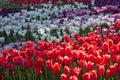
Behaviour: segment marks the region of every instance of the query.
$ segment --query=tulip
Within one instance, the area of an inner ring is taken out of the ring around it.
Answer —
[[[110,71],[112,75],[117,76],[119,72],[118,71],[118,65],[115,64],[110,66]]]
[[[63,60],[63,61],[66,66],[70,66],[71,61],[69,57],[67,56],[65,56]]]
[[[117,22],[117,28],[120,29],[120,20],[118,21]]]
[[[24,66],[26,69],[31,68],[33,64],[31,60],[27,60],[25,61],[24,62]]]
[[[67,3],[67,0],[63,0],[63,3]]]
[[[52,68],[52,72],[55,74],[57,74],[60,70],[61,65],[59,63],[55,63]]]
[[[8,67],[8,68],[9,71],[13,71],[14,69],[14,65],[13,64],[9,64]]]
[[[77,80],[79,79],[75,76],[70,76],[69,80]]]
[[[53,65],[53,60],[47,60],[46,63],[46,67],[50,69],[52,69]]]
[[[93,71],[90,71],[90,80],[97,80],[98,76],[97,77],[97,72],[95,70],[91,70]]]
[[[106,78],[111,78],[112,74],[111,76],[111,71],[108,69],[106,72]]]
[[[27,47],[30,48],[34,46],[34,43],[32,41],[28,41],[26,44]]]
[[[22,56],[17,56],[13,58],[13,62],[17,65],[23,64],[24,59],[23,58]]]
[[[97,70],[98,70],[98,74],[101,75],[103,75],[105,71],[105,66],[103,65],[98,65]]]
[[[61,64],[63,63],[63,57],[59,56],[57,58],[58,63]]]
[[[66,66],[64,66],[64,70],[63,70],[66,75],[68,75],[70,72],[70,68]]]
[[[35,68],[37,75],[42,75],[43,72],[42,71],[40,68]]]
[[[80,77],[81,75],[81,69],[77,67],[73,67],[75,68],[72,68],[70,72],[71,74],[77,76],[75,77]]]
[[[89,73],[86,73],[82,75],[82,80],[90,80],[90,77]]]
[[[67,75],[63,73],[63,75],[62,73],[60,77],[61,79],[62,80],[68,80],[68,79]]]
[[[90,62],[88,62],[86,66],[86,72],[92,71],[94,68],[94,63]]]

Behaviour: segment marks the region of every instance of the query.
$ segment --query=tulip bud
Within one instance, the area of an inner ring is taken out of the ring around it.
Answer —
[[[86,73],[82,75],[82,80],[90,80],[90,77],[89,73]]]
[[[71,74],[76,76],[79,77],[80,77],[81,73],[81,69],[77,67],[75,67],[71,69]]]
[[[97,80],[98,76],[97,77],[97,72],[94,70],[93,69],[90,73],[90,80]]]
[[[111,71],[108,69],[106,72],[106,78],[111,78],[112,74],[111,76]]]
[[[98,74],[101,75],[103,75],[105,71],[105,66],[103,65],[98,65],[97,70],[98,70]]]
[[[69,74],[70,70],[70,68],[66,66],[64,66],[64,72],[67,76]]]
[[[52,68],[52,72],[55,74],[57,74],[60,70],[61,65],[59,63],[55,63]]]
[[[77,80],[79,79],[75,76],[72,76],[68,79],[71,80]]]
[[[67,75],[63,73],[63,75],[62,73],[60,77],[61,79],[62,80],[68,80]]]

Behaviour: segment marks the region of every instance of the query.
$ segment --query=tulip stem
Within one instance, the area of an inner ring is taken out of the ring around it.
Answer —
[[[15,77],[13,72],[12,71],[13,80],[15,80]]]
[[[47,76],[47,72],[48,72],[46,68],[47,67],[43,67],[44,72],[44,76],[46,80],[48,80]],[[44,64],[44,66],[45,66],[45,65]]]
[[[100,75],[100,80],[102,80],[102,75]]]
[[[110,80],[110,78],[109,78],[105,80]]]
[[[56,80],[54,74],[52,74],[52,78],[54,79],[51,80]]]
[[[119,77],[120,76],[115,76],[115,78],[116,80],[120,80]]]

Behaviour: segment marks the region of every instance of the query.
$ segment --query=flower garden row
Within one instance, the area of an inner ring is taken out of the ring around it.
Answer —
[[[52,42],[57,40],[62,41],[63,39],[63,37],[62,36],[67,33],[68,34],[72,36],[73,34],[78,33],[83,34],[81,35],[86,35],[86,30],[88,34],[88,32],[93,30],[98,33],[102,31],[103,33],[105,29],[107,33],[108,32],[112,32],[112,33],[116,31],[114,27],[112,25],[119,17],[119,9],[117,6],[108,6],[107,5],[106,10],[102,8],[101,9],[97,9],[95,13],[94,11],[88,9],[87,5],[84,5],[84,6],[80,3],[81,4],[71,5],[70,4],[59,6],[60,7],[49,5],[43,5],[43,8],[40,9],[33,7],[32,6],[30,11],[28,11],[24,9],[16,13],[8,13],[7,16],[1,16],[0,19],[1,19],[0,26],[1,27],[0,30],[1,36],[0,34],[1,49],[7,49],[12,47],[12,48],[17,46],[18,47],[22,42],[24,45],[24,41],[29,40],[30,40],[34,41],[40,39],[38,40],[52,41]],[[114,9],[114,12],[118,13],[118,14],[108,13],[110,11],[106,12],[107,8],[111,8],[112,12]],[[104,25],[107,27],[102,28],[101,24],[102,25]],[[105,12],[106,14],[101,13],[101,12]],[[114,28],[112,28],[108,27],[110,26]],[[116,33],[120,32],[118,31],[118,29]],[[97,27],[101,27],[100,29]],[[83,10],[80,9],[82,8]],[[96,13],[97,11],[97,15]],[[9,45],[6,45],[7,44]]]
[[[37,8],[32,6],[30,6],[29,10],[23,9],[2,9],[0,12],[0,50],[0,80],[119,80],[120,78],[120,12],[119,5],[112,6],[112,5],[100,7],[90,7],[81,3],[77,3],[73,4],[56,5],[50,4],[41,4],[42,6],[41,8]],[[33,1],[40,1],[38,0],[30,0]],[[14,2],[17,0],[10,0]],[[26,0],[20,0],[23,1],[28,1]],[[57,1],[53,0],[51,1]],[[68,1],[64,0],[62,1]],[[79,0],[77,1],[83,1]],[[46,1],[48,0],[43,0]],[[27,2],[22,2],[25,3]]]
[[[119,76],[120,68],[120,42],[120,36],[114,36],[113,34],[109,34],[108,37],[104,38],[104,39],[99,36],[100,35],[95,34],[91,31],[86,37],[82,37],[78,34],[74,34],[74,38],[67,35],[64,36],[64,42],[61,42],[57,41],[53,43],[51,42],[42,41],[38,41],[35,43],[31,41],[27,41],[25,45],[23,46],[18,50],[12,49],[13,48],[6,50],[2,50],[2,56],[0,56],[0,62],[1,80],[6,80],[4,79],[11,80],[24,80],[28,79],[33,80],[61,80],[99,80],[97,79],[102,80],[106,79],[111,80],[119,80],[120,74]]]

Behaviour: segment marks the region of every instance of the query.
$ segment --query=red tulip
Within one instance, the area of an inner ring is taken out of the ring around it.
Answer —
[[[120,41],[120,36],[115,36],[114,41],[115,44],[118,44]]]
[[[34,47],[34,43],[31,41],[27,41],[26,44],[27,47],[29,48]]]
[[[83,37],[79,37],[78,40],[80,44],[83,44],[85,41]]]
[[[13,55],[9,54],[7,56],[7,61],[9,62],[13,62]]]
[[[82,51],[79,51],[79,55],[78,56],[81,60],[85,60],[86,55],[84,51],[80,50]]]
[[[85,60],[80,60],[78,63],[80,67],[81,68],[85,68],[85,67],[87,64]]]
[[[109,50],[109,44],[106,42],[104,42],[102,46],[102,50],[106,52],[106,54]]]
[[[103,75],[105,71],[105,66],[103,65],[98,65],[97,70],[99,75]]]
[[[70,3],[73,4],[74,2],[74,0],[70,0]]]
[[[40,68],[35,68],[37,75],[42,75],[43,72],[42,71]]]
[[[70,66],[71,61],[69,57],[67,56],[65,56],[63,61],[66,66]]]
[[[96,64],[100,64],[102,61],[102,57],[101,56],[97,56],[96,59]]]
[[[9,72],[10,71],[14,70],[14,65],[13,64],[9,64],[8,67]]]
[[[112,76],[111,71],[108,69],[106,72],[106,78],[111,78]]]
[[[63,3],[67,3],[67,0],[63,0]]]
[[[112,62],[114,63],[118,63],[118,55],[113,55],[112,58]]]
[[[78,3],[82,3],[84,1],[82,0],[77,0]]]
[[[70,42],[71,40],[69,35],[64,35],[64,39],[66,42]]]
[[[79,67],[76,67],[72,68],[70,72],[71,74],[77,76],[75,77],[80,77],[81,73],[81,69]]]
[[[86,72],[88,72],[94,69],[94,63],[90,62],[88,62],[86,66]]]
[[[69,74],[70,70],[71,69],[67,66],[64,66],[64,72],[67,76]]]
[[[45,50],[45,47],[43,42],[42,41],[38,41],[38,50],[43,51]]]
[[[55,4],[57,1],[58,0],[52,0],[52,4]]]
[[[46,67],[50,69],[52,69],[53,65],[53,60],[47,60],[46,63]]]
[[[91,1],[92,0],[87,0],[84,2],[90,3]]]
[[[82,80],[90,80],[90,74],[88,73],[86,73],[82,75]]]
[[[62,73],[60,77],[61,79],[62,80],[68,80],[68,79],[67,75],[63,73],[63,75]]]
[[[9,66],[7,61],[5,60],[3,60],[2,63],[2,67],[4,68],[8,68],[8,66]]]
[[[90,80],[97,80],[98,76],[97,77],[97,72],[94,70],[93,69],[90,73]]]
[[[119,72],[118,69],[118,65],[115,65],[118,63],[115,64],[110,66],[110,71],[112,75],[117,76]]]
[[[114,45],[110,47],[110,53],[111,55],[115,55],[119,53],[119,47],[116,45]]]
[[[106,65],[104,66],[109,66],[110,64],[110,60],[111,56],[107,54],[105,54],[104,56],[103,54],[103,59],[102,64]]]
[[[7,55],[7,51],[6,50],[2,50],[2,54],[5,59]]]
[[[61,64],[63,63],[63,57],[59,56],[57,58],[58,63]]]
[[[23,64],[24,59],[23,58],[22,56],[18,56],[13,58],[13,62],[18,65]]]
[[[56,47],[60,45],[60,41],[56,41],[55,44]]]
[[[60,70],[61,65],[59,63],[55,63],[52,68],[52,72],[55,74],[57,74]]]
[[[30,47],[31,48],[26,48],[26,52],[27,56],[32,56],[34,52],[34,48]]]
[[[75,76],[70,76],[69,80],[77,80],[79,79]]]
[[[80,36],[79,35],[79,34],[74,34],[74,37],[77,41]]]
[[[120,20],[119,20],[115,23],[117,24],[117,28],[120,29]]]
[[[31,60],[28,60],[24,61],[24,67],[27,68],[27,69],[32,67],[33,63]]]

